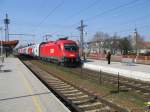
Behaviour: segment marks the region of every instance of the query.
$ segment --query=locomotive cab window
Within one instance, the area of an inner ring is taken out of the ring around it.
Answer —
[[[59,50],[61,50],[61,46],[59,44],[58,46]]]
[[[78,49],[77,45],[74,43],[66,43],[68,44],[64,44],[64,47],[66,51],[77,51]]]

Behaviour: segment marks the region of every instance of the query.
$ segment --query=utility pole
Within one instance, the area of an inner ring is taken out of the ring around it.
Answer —
[[[139,52],[137,52],[138,50],[138,33],[136,27],[134,33],[135,46],[136,54]]]
[[[83,20],[81,20],[81,25],[78,27],[77,28],[80,32],[80,55],[83,56],[84,52],[84,37],[83,39],[84,35],[84,28],[88,25],[84,25],[83,22]]]
[[[10,19],[8,19],[8,14],[6,12],[6,18],[4,19],[5,29],[5,41],[9,41],[9,29],[8,25],[10,24]]]
[[[3,50],[3,42],[2,44],[3,40],[3,28],[1,27],[0,29],[1,33],[0,31],[1,35],[1,56],[2,58]]]

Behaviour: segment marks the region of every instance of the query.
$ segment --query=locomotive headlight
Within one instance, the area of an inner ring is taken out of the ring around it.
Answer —
[[[72,57],[76,56],[74,54],[70,54],[71,58]]]

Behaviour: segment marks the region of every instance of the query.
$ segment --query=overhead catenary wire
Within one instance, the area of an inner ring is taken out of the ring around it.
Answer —
[[[138,1],[138,0],[133,0],[124,4],[122,4],[118,6],[107,10],[93,17],[87,19],[85,19],[87,21],[91,20],[93,18],[94,19],[95,17],[102,16],[103,14],[108,13],[110,12],[129,5]],[[81,13],[84,12],[86,10],[94,6],[96,3],[99,2],[100,0],[96,0],[89,5],[87,7],[81,10],[78,12],[79,15]],[[68,28],[74,26],[80,23],[79,22],[73,24],[69,26],[68,26]],[[76,16],[77,14],[74,14],[74,15],[73,14],[71,18],[73,18],[73,16]],[[52,34],[55,34],[56,32],[53,32]],[[46,17],[46,18],[48,18]],[[70,17],[69,17],[70,18]],[[70,19],[69,19],[70,20]]]
[[[101,0],[95,0],[95,1],[91,3],[90,2],[88,6],[78,11],[74,14],[70,15],[72,16],[67,17],[67,19],[72,20],[69,18],[73,18],[80,15],[82,13],[93,7],[98,4]],[[90,1],[91,1],[92,0],[90,0]]]
[[[132,28],[129,28],[117,31],[117,33],[122,33],[128,31],[133,31],[133,30],[135,27],[139,29],[143,29],[148,28],[150,27],[150,25],[143,25],[141,26],[137,25],[133,25],[132,24]],[[147,15],[145,15],[131,20],[129,21],[135,21],[133,22],[137,21],[140,21],[145,20],[143,19],[150,16],[150,14]],[[129,23],[126,22],[122,24],[121,23],[119,24],[120,26],[125,25],[129,25]],[[99,27],[99,29],[100,29],[100,28]],[[101,29],[102,29],[102,28],[101,27]],[[130,26],[131,26],[131,25],[130,25]]]
[[[132,1],[122,4],[116,7],[114,7],[110,9],[104,11],[99,14],[96,15],[89,18],[85,19],[86,22],[89,21],[93,20],[103,15],[111,12],[119,9],[130,5],[135,3],[139,1],[140,0],[132,0]],[[81,12],[91,7],[97,2],[99,2],[97,0],[95,1],[86,8],[82,10],[81,11]],[[79,22],[77,22],[72,25],[69,26],[73,26],[79,24]],[[80,13],[79,11],[78,13]],[[76,16],[75,14],[74,16]],[[54,34],[55,34],[55,33],[54,32]]]
[[[128,25],[135,24],[135,22],[140,21],[144,21],[142,20],[148,19],[148,18],[150,15],[150,13],[146,14],[145,15],[134,18],[128,20],[124,19],[127,20],[122,22],[117,23],[118,25],[122,27],[122,26],[126,25],[124,26]],[[145,8],[145,6],[143,7],[144,6],[141,7],[142,9]],[[134,8],[137,8],[135,5]],[[149,4],[146,5],[149,6]],[[115,26],[117,26],[116,23]],[[145,0],[147,1],[149,0]],[[145,3],[145,2],[144,1],[144,3]],[[140,5],[141,5],[141,4],[140,3]]]
[[[102,12],[101,13],[89,18],[85,19],[86,22],[89,21],[93,20],[104,15],[105,14],[106,14],[119,9],[122,8],[123,8],[132,4],[136,3],[136,2],[140,0],[132,0],[132,1],[122,4],[116,7],[111,8],[111,9],[106,10]],[[91,5],[95,5],[93,4],[99,1],[97,0],[93,1],[95,2],[91,2],[93,3],[89,5],[84,9],[80,10],[81,12],[79,13],[82,13],[82,11],[85,12],[83,11],[94,6]],[[68,27],[69,28],[74,26],[80,23],[78,22],[72,25],[64,26],[67,28]],[[54,32],[51,34],[55,34],[58,32]],[[76,14],[75,14],[72,16],[76,16]],[[46,16],[46,18],[47,18],[47,17]],[[44,21],[45,21],[45,20],[44,19]]]
[[[132,0],[132,1],[125,3],[115,7],[111,8],[100,13],[94,16],[90,17],[84,20],[87,21],[91,21],[96,19],[97,18],[102,16],[103,15],[111,12],[119,9],[127,6],[137,2],[138,1],[140,0]]]
[[[64,4],[64,0],[63,0],[58,4],[51,10],[49,12],[39,23],[36,28],[40,27],[40,25],[42,25],[50,15],[51,15],[59,8]]]
[[[150,14],[146,15],[130,20],[123,23],[118,24],[122,26],[123,25],[129,25],[130,24],[129,21],[132,22],[139,21],[143,21],[145,19],[143,18],[150,17]]]
[[[125,21],[125,22],[119,23],[120,26],[123,26],[123,25],[129,25],[130,23],[129,22],[134,21],[135,22],[135,21],[143,21],[144,20],[144,18],[149,17],[150,16],[150,13],[148,15],[144,15],[145,16],[137,17],[137,18],[135,18],[128,21]],[[96,28],[96,29],[104,29],[101,27],[101,28]],[[127,29],[126,31],[130,30],[130,29]],[[118,31],[121,32],[122,30]],[[144,25],[145,28],[147,25],[146,26]],[[118,27],[115,25],[115,26]],[[135,26],[136,26],[136,25]],[[149,25],[148,25],[149,26]],[[140,27],[141,28],[141,27]],[[123,31],[124,31],[124,30]]]
[[[66,19],[70,21],[71,19],[72,18],[73,18],[79,15],[85,11],[86,11],[96,5],[98,5],[96,4],[102,0],[95,0],[95,1],[91,3],[86,7],[80,10],[74,14],[66,18]],[[67,29],[71,27],[75,27],[75,25],[77,25],[81,22],[77,22],[71,25],[69,25],[68,24]],[[56,34],[58,32],[54,32],[51,34]],[[92,0],[88,0],[90,1]],[[66,21],[66,20],[65,19],[65,21]]]

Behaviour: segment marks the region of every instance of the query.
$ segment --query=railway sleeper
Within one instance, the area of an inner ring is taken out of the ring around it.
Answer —
[[[81,98],[75,99],[71,99],[72,102],[75,102],[73,103],[77,105],[88,104],[90,101],[91,103],[90,98],[91,97],[85,97],[87,98],[83,97]],[[97,100],[93,101],[96,102],[96,101]]]
[[[66,93],[63,95],[68,96],[72,96],[83,95],[83,93],[81,92],[78,92],[74,93]]]
[[[50,78],[51,82],[64,82],[62,80],[58,79],[53,79],[55,80],[51,79]]]
[[[150,93],[150,86],[142,86],[139,88],[143,89],[147,89]]]
[[[110,81],[109,80],[103,79],[103,83],[110,83]]]
[[[79,105],[78,106],[79,108],[85,110],[89,110],[97,108],[101,109],[100,108],[104,107],[104,105],[100,102],[93,102],[95,103],[90,103]]]
[[[52,76],[48,78],[51,80],[49,81],[60,82],[64,82],[58,78]],[[50,75],[49,74],[49,76],[50,76]]]
[[[150,96],[150,93],[143,93],[144,96]]]
[[[132,89],[133,88],[127,87],[126,90],[131,91]]]
[[[63,85],[65,86],[59,85],[52,85],[53,87],[59,90],[67,88],[71,88],[71,86],[69,85]]]
[[[145,88],[149,89],[150,87],[150,86],[146,85],[142,87]]]
[[[59,84],[51,84],[52,86],[59,89],[60,87],[60,89],[63,88],[70,88],[71,86],[67,84],[66,85],[62,85],[58,83]]]
[[[80,91],[76,89],[71,89],[73,90],[61,90],[60,92],[64,94],[68,94],[80,92]]]
[[[120,86],[120,89],[126,89],[128,88],[124,85]]]
[[[66,97],[71,100],[80,99],[84,99],[90,97],[87,95],[82,95],[82,96],[70,97]]]
[[[111,109],[109,106],[106,106],[100,109],[95,109],[84,111],[87,112],[116,112],[116,111]]]
[[[135,85],[135,82],[128,82],[129,85]]]
[[[150,90],[148,90],[148,89],[137,86],[129,84],[123,84],[126,86],[134,89],[135,91],[140,92],[150,92]]]
[[[80,97],[79,99],[79,97],[76,99],[71,99],[72,102],[78,106],[79,105],[91,104],[95,102],[97,102],[97,100],[95,100],[91,102],[91,99],[86,97],[87,98],[83,97],[82,98]]]
[[[67,88],[72,87],[70,85],[66,84],[58,84],[60,83],[56,84],[48,83],[51,85],[55,86],[57,88]]]
[[[140,93],[142,91],[140,90],[135,90],[136,93]]]
[[[144,86],[141,86],[141,88],[145,88],[150,89],[150,86],[146,85],[142,85]]]
[[[137,83],[139,84],[135,84],[135,86],[139,87],[143,84]]]
[[[109,81],[113,81],[113,82],[118,80],[116,79],[118,78],[108,78]]]
[[[54,87],[56,86],[53,87],[58,90],[63,92],[64,91],[74,90],[75,88],[71,86],[64,86],[66,87],[62,86],[64,87],[58,87],[60,86],[56,87],[58,86]]]
[[[122,80],[122,83],[129,83],[129,81],[127,80]]]
[[[58,90],[69,90],[76,89],[70,85],[66,86],[54,85],[53,86],[54,88]]]
[[[88,99],[78,100],[73,100],[72,102],[76,104],[77,105],[83,104],[89,102],[91,100],[87,98]]]
[[[52,76],[50,77],[48,78],[54,81],[61,81],[61,80]]]
[[[53,78],[55,79],[51,78],[49,78],[49,75],[45,76],[39,76],[43,79],[46,80],[47,83],[55,82],[58,83],[56,82],[61,82],[61,80],[57,79]]]
[[[46,73],[45,74],[41,76],[40,74],[39,76],[45,79],[51,80],[52,82],[52,80],[55,81],[62,81],[57,78],[51,76]]]
[[[64,82],[58,80],[58,81],[51,79],[50,78],[49,83],[57,83],[64,84]]]

